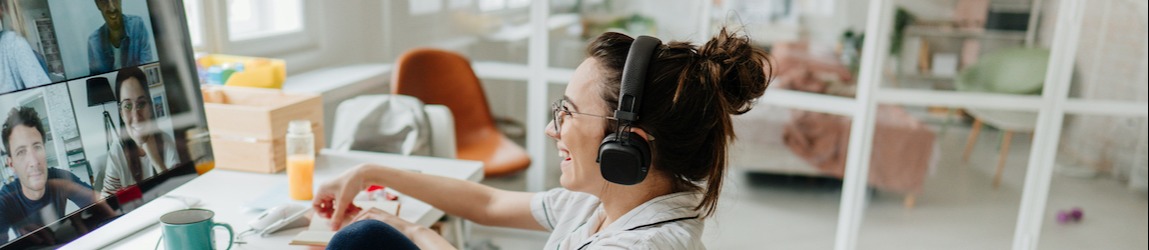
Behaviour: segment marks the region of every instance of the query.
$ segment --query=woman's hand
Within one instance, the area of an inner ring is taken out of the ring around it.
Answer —
[[[168,169],[164,160],[163,152],[160,152],[158,145],[162,143],[161,139],[155,136],[149,136],[144,138],[138,145],[148,159],[155,173],[162,173],[167,171]]]
[[[335,231],[339,230],[342,226],[347,224],[353,216],[359,214],[362,209],[352,205],[354,198],[359,192],[369,185],[366,172],[375,166],[364,164],[346,172],[341,176],[325,183],[320,186],[313,200],[313,209],[322,216],[330,220],[331,229]]]
[[[146,144],[151,138],[151,136],[147,135],[140,131],[134,129],[128,128],[126,128],[128,136],[130,139],[142,148],[143,148],[143,144]]]

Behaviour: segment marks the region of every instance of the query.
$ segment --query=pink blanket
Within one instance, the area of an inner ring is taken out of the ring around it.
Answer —
[[[876,120],[869,176],[869,185],[884,190],[910,194],[920,193],[930,164],[935,136],[931,130],[899,106],[887,105],[879,105]],[[785,127],[783,138],[789,149],[825,174],[841,178],[844,174],[850,132],[851,118],[828,114],[805,111],[793,110],[793,121]]]

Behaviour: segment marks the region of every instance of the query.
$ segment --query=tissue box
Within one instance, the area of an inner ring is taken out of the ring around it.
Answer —
[[[203,87],[204,108],[208,123],[216,168],[264,173],[274,173],[285,169],[286,165],[285,139],[289,121],[303,119],[312,121],[312,131],[314,135],[316,152],[324,147],[322,98],[318,94],[285,93],[279,90],[223,86]]]

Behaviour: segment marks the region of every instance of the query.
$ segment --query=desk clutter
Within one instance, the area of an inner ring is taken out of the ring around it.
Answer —
[[[197,55],[196,64],[198,73],[204,84],[251,87],[270,88],[277,89],[281,88],[286,78],[285,60],[278,59],[214,54]]]
[[[275,173],[283,170],[287,167],[286,137],[290,120],[310,120],[314,136],[315,149],[324,148],[323,109],[322,97],[316,94],[296,93],[286,93],[280,90],[242,87],[220,86],[206,86],[202,89],[204,104],[204,109],[209,125],[216,168],[262,173]]]

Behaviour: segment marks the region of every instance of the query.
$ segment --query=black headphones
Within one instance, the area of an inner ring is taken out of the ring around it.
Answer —
[[[647,68],[656,50],[662,43],[659,39],[648,36],[639,36],[633,42],[628,53],[622,74],[618,108],[613,115],[619,122],[619,127],[617,131],[606,136],[600,145],[597,161],[600,165],[600,170],[603,177],[610,182],[623,185],[632,185],[642,182],[647,175],[651,161],[650,148],[647,141],[636,133],[628,131],[630,127],[640,118],[639,111]]]

